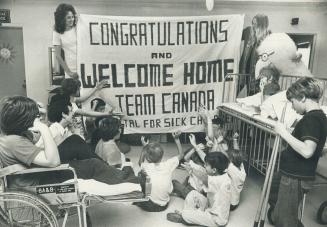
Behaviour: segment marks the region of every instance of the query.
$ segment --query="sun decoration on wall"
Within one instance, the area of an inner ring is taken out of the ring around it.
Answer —
[[[16,50],[15,52],[14,47],[9,44],[0,43],[0,62],[8,64],[9,63],[13,64],[16,56]]]

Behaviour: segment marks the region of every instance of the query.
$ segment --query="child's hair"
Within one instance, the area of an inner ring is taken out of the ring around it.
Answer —
[[[222,119],[220,117],[214,116],[216,117],[212,119],[212,123],[216,125],[220,125],[222,127],[224,123]]]
[[[156,163],[160,162],[163,156],[164,151],[163,150],[159,143],[149,143],[145,148],[146,154],[146,158],[149,163]]]
[[[267,79],[267,81],[271,81],[271,83],[279,84],[278,83],[280,75],[279,71],[277,69],[273,64],[269,64],[269,65],[262,68],[259,73],[260,77],[266,77]]]
[[[7,97],[1,100],[0,123],[1,132],[7,135],[22,135],[27,132],[28,128],[32,127],[35,119],[39,116],[39,111],[37,103],[33,100],[29,98],[22,96],[13,96],[11,97]]]
[[[120,133],[120,128],[121,124],[120,120],[111,116],[109,116],[104,118],[99,121],[99,134],[102,140],[104,141],[108,141],[114,139],[115,136]]]
[[[48,120],[53,123],[56,122],[60,122],[62,119],[63,118],[62,113],[66,114],[66,116],[69,112],[69,108],[67,107],[72,105],[64,100],[58,100],[58,101],[50,103],[48,107],[47,116],[48,116]]]
[[[233,149],[229,149],[227,152],[229,160],[238,168],[240,168],[242,163],[243,163],[243,157],[241,152],[239,151],[241,150]]]
[[[65,78],[61,83],[61,91],[63,95],[70,96],[76,93],[77,91],[81,86],[81,82],[79,80],[71,78]]]
[[[280,85],[278,83],[274,83],[273,82],[266,84],[263,89],[263,95],[271,96],[279,92],[280,90]]]
[[[104,106],[107,104],[104,102],[105,101],[99,98],[94,98],[96,99],[91,100],[90,105],[91,103],[91,108],[92,110],[94,106],[94,110],[97,111],[98,111],[99,108]],[[94,102],[98,101],[97,102],[97,103]]]
[[[300,100],[304,98],[304,97],[307,98],[318,101],[322,97],[323,91],[318,81],[310,77],[304,77],[299,79],[290,86],[287,90],[286,95],[288,100],[291,101],[291,99],[295,99]]]
[[[219,175],[224,174],[225,170],[227,169],[229,164],[229,160],[227,156],[224,153],[220,152],[209,152],[205,157],[205,163],[207,163],[212,167],[210,168],[215,168],[217,171]]]

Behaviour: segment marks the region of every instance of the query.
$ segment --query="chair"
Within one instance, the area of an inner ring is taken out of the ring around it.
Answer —
[[[63,217],[62,227],[66,225],[69,213],[72,209],[76,209],[78,215],[79,227],[84,227],[91,226],[91,219],[87,212],[87,208],[91,201],[100,202],[124,202],[147,201],[150,193],[149,188],[151,188],[148,178],[145,188],[145,193],[138,191],[133,191],[132,193],[110,196],[99,196],[80,192],[77,177],[75,171],[67,163],[54,168],[26,168],[26,166],[20,164],[16,164],[0,169],[1,186],[0,199],[0,226],[20,227],[33,226],[42,226],[59,227],[58,218]],[[41,185],[30,186],[21,188],[13,188],[8,186],[7,176],[23,175],[27,174],[52,172],[55,171],[71,171],[74,178],[67,182]]]

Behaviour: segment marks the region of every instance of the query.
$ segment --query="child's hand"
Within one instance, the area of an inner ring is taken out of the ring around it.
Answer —
[[[190,134],[189,137],[190,142],[193,147],[196,147],[196,139],[194,135],[195,134]]]
[[[233,139],[236,140],[238,140],[239,136],[238,132],[235,132],[233,135]]]
[[[204,150],[205,148],[205,146],[201,143],[197,145],[196,144],[196,148],[200,150]]]
[[[276,122],[276,124],[274,128],[275,132],[280,135],[282,136],[283,134],[288,133],[288,132],[284,124],[279,122]]]
[[[149,138],[147,141],[143,135],[141,138],[141,142],[143,146],[147,146],[149,143]]]
[[[180,134],[181,136],[181,131],[175,131],[177,132],[173,132],[172,135],[175,140],[178,139],[179,139]]]
[[[208,147],[212,148],[214,146],[214,142],[211,140],[210,139],[207,135],[205,138],[205,140],[208,142],[206,143],[207,147]]]
[[[108,83],[108,80],[104,80],[100,81],[100,82],[96,84],[96,90],[100,90],[105,87]]]
[[[188,162],[186,162],[180,165],[185,168],[185,169],[188,173],[190,176],[192,174],[193,170],[191,166]]]
[[[200,103],[198,110],[199,115],[203,118],[207,117],[206,116],[206,111],[207,111],[205,107],[201,104]]]
[[[70,76],[70,77],[74,79],[78,79],[79,77],[79,75],[75,72],[70,72],[72,71],[66,73]]]

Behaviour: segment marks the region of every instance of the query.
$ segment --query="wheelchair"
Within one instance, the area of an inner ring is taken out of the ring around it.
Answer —
[[[91,219],[87,211],[87,207],[103,202],[130,202],[147,201],[150,194],[151,187],[149,179],[147,177],[144,192],[140,191],[134,191],[130,193],[121,194],[117,195],[101,196],[86,193],[79,190],[77,177],[75,171],[67,163],[54,168],[27,168],[19,163],[5,168],[0,167],[1,190],[0,195],[0,226],[21,227],[60,227],[58,219],[64,219],[60,222],[62,227],[66,226],[67,220],[71,213],[78,214],[78,219],[79,227],[88,227],[92,226]],[[17,175],[25,175],[29,174],[53,172],[54,171],[70,171],[73,177],[71,180],[61,183],[30,186],[21,188],[13,188],[8,186],[8,178]]]

